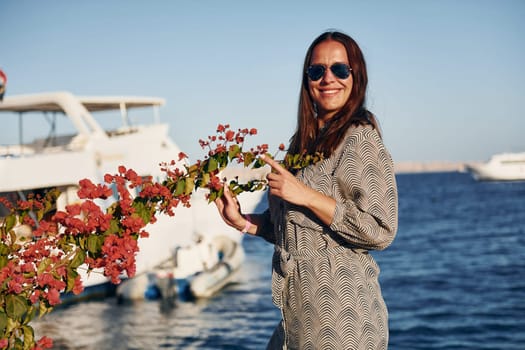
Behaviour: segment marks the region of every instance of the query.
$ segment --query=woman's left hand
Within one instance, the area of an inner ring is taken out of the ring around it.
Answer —
[[[272,171],[267,176],[268,183],[270,194],[274,195],[293,204],[302,206],[306,205],[307,201],[306,202],[307,194],[313,190],[309,188],[301,182],[291,173],[274,160],[264,155],[260,158],[271,167]]]

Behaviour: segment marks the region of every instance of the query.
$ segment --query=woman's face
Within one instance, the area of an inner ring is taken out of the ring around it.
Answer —
[[[344,79],[336,77],[330,68],[334,63],[343,63],[349,66],[346,50],[343,44],[332,40],[320,42],[313,50],[310,65],[315,65],[319,64],[326,67],[324,74],[319,80],[313,81],[309,78],[309,91],[314,103],[317,105],[318,118],[323,122],[327,121],[331,118],[342,108],[349,98],[352,90],[353,82],[352,73],[348,78]]]

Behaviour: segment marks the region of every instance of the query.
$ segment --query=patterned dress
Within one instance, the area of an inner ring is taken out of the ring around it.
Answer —
[[[303,169],[296,174],[297,178],[308,186],[336,200],[335,214],[330,226],[325,225],[307,209],[289,203],[273,196],[269,198],[269,208],[263,215],[267,216],[268,225],[260,230],[259,235],[275,245],[272,266],[272,300],[282,310],[282,319],[273,334],[267,349],[388,349],[388,315],[378,282],[379,268],[368,250],[383,250],[393,241],[397,228],[397,193],[392,160],[377,132],[369,126],[350,127],[343,141],[330,157]]]

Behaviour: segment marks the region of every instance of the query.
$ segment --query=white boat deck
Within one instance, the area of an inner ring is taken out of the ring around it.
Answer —
[[[43,130],[43,136],[21,144],[0,146],[0,194],[18,194],[24,191],[57,187],[64,193],[74,194],[79,180],[87,177],[96,183],[101,183],[106,173],[115,174],[120,164],[133,169],[141,176],[151,176],[158,180],[164,176],[158,163],[178,159],[180,149],[170,137],[168,125],[160,123],[159,108],[165,103],[164,99],[153,97],[127,96],[101,97],[79,97],[67,92],[57,92],[6,97],[0,104],[0,120],[10,117],[37,118],[37,113],[59,113],[71,122],[73,133],[49,135],[49,130]],[[237,231],[224,224],[214,205],[209,205],[205,199],[195,195],[192,199],[192,208],[177,208],[174,218],[162,214],[156,223],[147,227],[150,237],[139,242],[140,250],[137,256],[137,273],[149,270],[172,255],[176,246],[192,245],[197,234],[209,236],[226,235],[239,242],[243,237]],[[147,124],[131,125],[128,116],[128,110],[149,107],[153,110],[151,122]],[[111,130],[104,129],[95,117],[100,112],[115,112],[115,117],[102,113],[104,118],[116,117],[121,122],[121,126]],[[262,197],[262,192],[240,196],[246,210],[254,209]],[[97,274],[93,274],[85,281],[86,286],[99,284],[107,279]],[[59,199],[60,209],[70,202],[79,200],[74,196],[69,196],[65,199]]]

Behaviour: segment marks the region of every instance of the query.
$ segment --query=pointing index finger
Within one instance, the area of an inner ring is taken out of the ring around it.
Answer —
[[[261,158],[264,162],[271,166],[272,169],[279,173],[281,173],[283,169],[281,165],[276,161],[270,157],[266,156],[267,155],[262,155]]]

